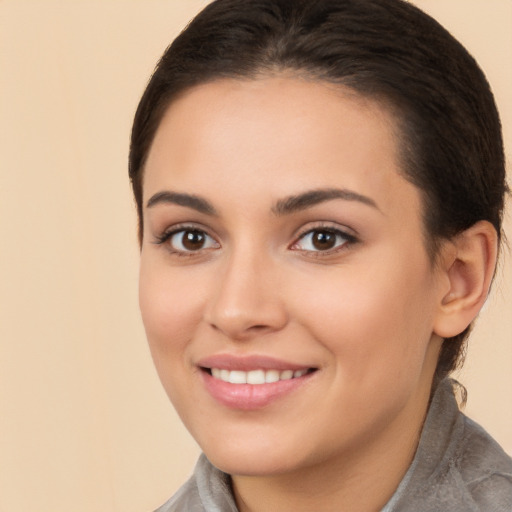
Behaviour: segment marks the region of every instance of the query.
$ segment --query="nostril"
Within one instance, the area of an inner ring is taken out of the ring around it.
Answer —
[[[241,340],[279,330],[286,325],[288,318],[282,304],[276,302],[256,300],[254,297],[250,300],[243,297],[235,302],[233,297],[228,297],[226,293],[225,296],[215,300],[207,307],[204,313],[204,320],[213,329],[217,332],[221,332],[230,338]]]

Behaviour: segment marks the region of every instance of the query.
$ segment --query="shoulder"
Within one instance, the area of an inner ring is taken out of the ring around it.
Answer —
[[[512,512],[512,460],[492,437],[478,424],[465,416],[460,410],[454,395],[453,382],[447,379],[437,387],[431,402],[415,457],[408,471],[394,495],[382,512],[460,512]]]
[[[479,425],[459,411],[444,451],[434,470],[417,488],[417,496],[424,504],[425,512],[436,512],[440,510],[447,512],[512,512],[512,460],[492,437]]]
[[[462,425],[461,432],[454,455],[454,459],[451,465],[456,475],[460,476],[460,483],[482,511],[512,511],[512,458],[508,456],[495,440],[478,424],[461,413]]]

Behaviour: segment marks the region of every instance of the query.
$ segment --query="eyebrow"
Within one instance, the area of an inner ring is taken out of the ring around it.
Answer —
[[[211,203],[205,199],[198,196],[184,193],[179,193],[168,191],[162,191],[153,195],[148,201],[146,205],[147,208],[151,208],[159,204],[173,204],[190,208],[207,215],[218,216],[217,212]]]
[[[340,199],[348,201],[356,201],[372,207],[380,211],[379,207],[373,199],[350,190],[344,189],[326,188],[328,189],[318,189],[309,191],[296,195],[290,196],[278,201],[272,210],[278,216],[289,214],[306,209],[326,201],[336,199]]]
[[[372,207],[380,211],[378,206],[375,201],[368,197],[346,189],[340,189],[328,188],[308,191],[297,195],[293,195],[277,201],[272,208],[272,212],[277,216],[281,216],[304,210],[324,202],[335,199],[340,199],[348,201],[356,201]],[[151,208],[159,204],[173,204],[190,208],[207,215],[218,216],[218,213],[212,204],[207,200],[196,195],[169,191],[161,191],[153,195],[147,202],[146,207]]]

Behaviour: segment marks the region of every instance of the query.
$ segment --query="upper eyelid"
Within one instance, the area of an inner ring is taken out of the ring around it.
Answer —
[[[322,230],[337,232],[341,234],[350,238],[359,238],[359,234],[353,229],[345,225],[340,225],[339,223],[332,221],[320,221],[318,222],[309,222],[296,231],[294,237],[295,241],[309,233]]]
[[[200,223],[192,222],[185,222],[181,223],[177,223],[169,226],[160,232],[164,235],[169,234],[173,234],[177,233],[181,231],[188,231],[186,230],[195,231],[199,231],[203,232],[212,238],[216,238],[211,232],[209,228],[205,226]]]
[[[353,235],[346,230],[341,229],[332,227],[315,227],[317,228],[312,228],[308,229],[303,232],[298,237],[298,239],[302,238],[307,235],[316,232],[322,231],[329,232],[337,234],[344,236],[348,238],[354,238],[354,235]]]
[[[171,225],[157,233],[153,235],[154,239],[153,243],[160,244],[168,241],[171,237],[180,232],[185,231],[197,231],[202,232],[206,235],[214,240],[218,243],[220,243],[217,236],[213,235],[209,229],[201,224],[193,222],[185,222]]]

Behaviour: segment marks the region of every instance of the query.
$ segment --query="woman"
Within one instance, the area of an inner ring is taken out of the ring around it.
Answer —
[[[499,117],[485,77],[469,54],[436,22],[411,5],[400,0],[217,0],[205,8],[165,52],[140,102],[132,131],[130,174],[138,209],[141,250],[140,297],[141,311],[156,368],[171,401],[204,453],[191,480],[159,511],[338,511],[406,511],[510,510],[512,506],[512,461],[487,433],[459,412],[448,375],[461,361],[465,338],[488,293],[496,265],[506,184]]]

